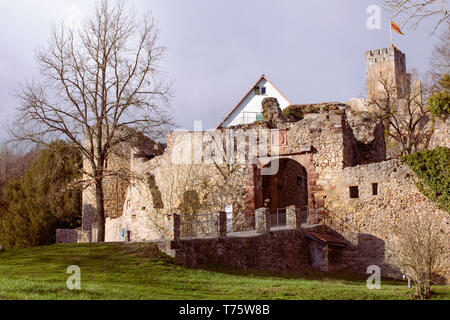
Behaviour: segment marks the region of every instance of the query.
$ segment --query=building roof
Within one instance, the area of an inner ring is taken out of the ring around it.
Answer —
[[[263,74],[255,83],[243,97],[234,107],[221,122],[217,127],[216,129],[220,128],[223,124],[234,112],[239,106],[247,97],[254,89],[261,80],[266,80],[281,96],[289,102],[289,104],[293,104],[290,101],[267,77]]]
[[[307,237],[320,243],[324,244],[328,244],[333,246],[342,247],[346,247],[347,243],[330,235],[310,232],[307,232]]]

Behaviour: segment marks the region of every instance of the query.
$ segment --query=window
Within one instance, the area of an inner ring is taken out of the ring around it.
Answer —
[[[297,178],[297,185],[300,186],[302,185],[302,178],[303,177],[299,176]]]
[[[262,121],[263,119],[263,114],[261,113],[257,113],[256,116],[256,121]]]
[[[256,95],[260,95],[260,91],[261,91],[259,86],[256,86],[254,90],[255,94]]]
[[[359,187],[357,186],[351,186],[349,187],[350,197],[351,199],[355,199],[359,198]]]
[[[372,195],[374,196],[378,195],[378,183],[372,183]]]
[[[266,87],[262,87],[261,89],[261,93],[262,95],[266,94]]]

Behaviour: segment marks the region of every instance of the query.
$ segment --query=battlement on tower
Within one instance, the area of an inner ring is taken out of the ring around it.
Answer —
[[[406,70],[406,55],[395,47],[389,47],[391,48],[386,48],[371,50],[366,51],[366,62],[367,66],[371,66],[377,63],[388,61],[392,61],[396,62],[396,65],[400,67],[404,66]]]
[[[406,73],[406,55],[394,46],[389,48],[385,48],[366,51],[366,59],[367,77],[368,93],[369,99],[378,99],[385,96],[384,89],[385,91],[387,83],[393,90],[392,94],[402,97],[408,94],[408,91],[404,87],[410,76]],[[385,85],[381,85],[384,81]]]

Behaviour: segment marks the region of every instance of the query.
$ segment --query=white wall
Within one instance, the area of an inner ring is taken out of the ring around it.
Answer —
[[[263,79],[256,85],[262,88],[262,87],[266,87],[266,94],[262,95],[255,95],[254,89],[250,93],[242,102],[230,116],[222,125],[222,127],[228,127],[238,125],[244,123],[244,113],[249,112],[262,113],[262,102],[265,98],[270,97],[276,98],[282,110],[289,106],[290,102],[281,95],[269,82]],[[248,116],[254,116],[253,114]]]

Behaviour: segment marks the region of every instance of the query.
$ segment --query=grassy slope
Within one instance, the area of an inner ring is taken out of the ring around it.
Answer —
[[[0,299],[194,299],[351,299],[411,299],[412,290],[407,288],[405,282],[382,281],[382,290],[367,290],[365,281],[368,277],[349,274],[336,275],[321,273],[313,273],[300,275],[254,271],[243,271],[220,267],[210,268],[206,270],[193,270],[174,265],[170,258],[160,253],[153,245],[147,244],[122,245],[118,244],[88,244],[84,245],[60,245],[7,251],[0,253]],[[68,265],[77,265],[81,267],[82,291],[69,291],[64,284],[70,275],[65,273]],[[450,299],[450,287],[433,287],[436,299]]]

